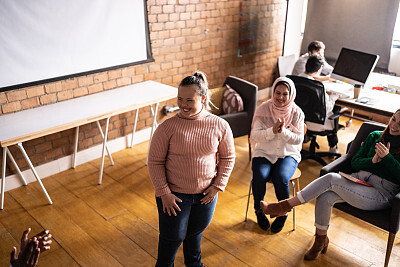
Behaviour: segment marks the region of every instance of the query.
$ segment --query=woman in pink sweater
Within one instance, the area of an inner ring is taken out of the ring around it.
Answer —
[[[149,153],[148,167],[150,177],[154,186],[159,217],[159,236],[157,266],[173,266],[176,253],[182,242],[186,266],[202,266],[200,246],[203,232],[209,224],[213,216],[217,200],[217,193],[225,189],[235,161],[235,152],[232,132],[227,122],[207,111],[208,103],[207,83],[205,75],[199,71],[192,76],[188,76],[181,81],[178,90],[178,105],[180,109],[179,113],[163,122],[156,130],[152,138]]]

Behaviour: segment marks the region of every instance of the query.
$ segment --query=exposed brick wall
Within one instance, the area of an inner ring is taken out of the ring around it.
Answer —
[[[277,58],[281,54],[286,6],[286,0],[256,0],[258,4],[263,3],[268,6],[271,25],[271,31],[268,43],[269,50],[265,52],[237,57],[238,52],[239,0],[147,0],[148,16],[152,51],[155,62],[108,71],[26,88],[0,93],[0,115],[15,112],[107,90],[148,80],[153,80],[176,87],[184,77],[191,74],[196,70],[204,71],[208,77],[210,88],[221,86],[227,75],[234,75],[255,83],[262,89],[271,85],[277,68]],[[26,142],[24,146],[34,165],[38,165],[72,154],[75,129],[65,131]],[[135,111],[110,118],[109,140],[131,133]],[[101,143],[101,137],[95,123],[80,127],[79,148],[81,150]],[[137,131],[150,126],[152,122],[150,108],[144,108],[139,114]],[[27,165],[23,159],[21,153],[15,148],[10,149],[22,169],[26,169]],[[175,99],[164,103],[160,103],[160,107],[166,104],[175,105]],[[13,172],[13,167],[8,164],[7,173]],[[157,119],[164,119],[160,112]]]

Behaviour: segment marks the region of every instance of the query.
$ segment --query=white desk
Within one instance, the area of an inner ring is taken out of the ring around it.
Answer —
[[[391,76],[377,73],[371,73],[371,74],[363,88],[360,92],[359,99],[364,97],[372,99],[374,103],[373,104],[369,103],[366,104],[358,102],[353,98],[339,98],[336,102],[337,105],[350,108],[357,111],[361,111],[365,114],[371,117],[378,116],[384,120],[388,120],[400,107],[400,94],[396,94],[390,93],[383,91],[373,90],[372,87],[379,86],[397,85],[400,86],[400,77]]]
[[[51,199],[41,181],[39,176],[31,162],[22,145],[23,142],[69,129],[76,128],[76,132],[75,145],[73,159],[73,167],[75,167],[78,141],[79,126],[93,122],[97,122],[103,138],[103,144],[101,165],[99,177],[99,184],[101,184],[103,171],[109,121],[110,117],[137,109],[132,136],[132,145],[137,121],[138,109],[150,105],[153,115],[152,135],[157,124],[156,118],[159,102],[168,100],[177,96],[177,89],[154,81],[144,82],[77,98],[11,114],[0,116],[0,143],[3,148],[2,177],[1,200],[0,210],[4,208],[5,175],[7,154],[26,186],[26,181],[11,154],[8,147],[12,145],[17,145],[23,154],[31,169],[47,198],[50,204],[52,204]],[[106,119],[106,125],[104,134],[100,127],[99,120]],[[109,154],[110,160],[112,161],[111,155]]]

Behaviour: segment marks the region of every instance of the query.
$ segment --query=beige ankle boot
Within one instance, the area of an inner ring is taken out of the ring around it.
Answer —
[[[327,250],[329,242],[327,235],[317,235],[316,233],[314,243],[310,250],[308,250],[304,257],[305,260],[314,260],[321,254],[319,253],[325,254]]]

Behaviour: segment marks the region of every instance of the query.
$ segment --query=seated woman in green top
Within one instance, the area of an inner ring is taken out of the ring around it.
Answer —
[[[392,200],[396,194],[400,192],[400,109],[393,115],[384,131],[375,131],[370,133],[359,150],[353,157],[351,161],[352,168],[358,172],[350,174],[362,181],[369,183],[373,187],[370,187],[356,183],[344,178],[340,174],[334,173],[329,173],[313,181],[297,194],[295,197],[281,201],[277,203],[268,203],[261,200],[261,206],[264,213],[269,214],[273,217],[285,214],[295,206],[306,203],[316,198],[315,215],[316,236],[313,246],[304,256],[304,260],[312,260],[317,258],[321,252],[325,253],[327,249],[329,241],[327,235],[332,208],[335,203],[342,202],[346,202],[355,207],[365,210],[379,210],[389,207]]]

